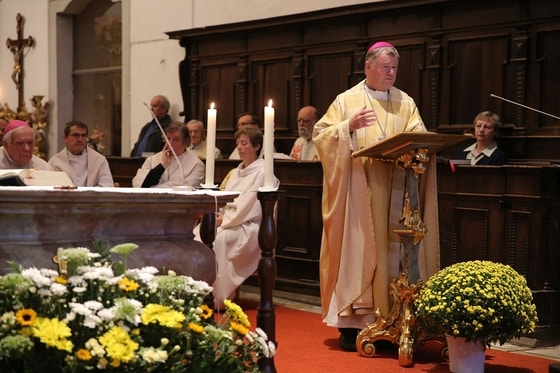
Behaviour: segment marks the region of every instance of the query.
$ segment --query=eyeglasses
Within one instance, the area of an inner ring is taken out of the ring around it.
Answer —
[[[83,138],[87,138],[88,136],[88,134],[71,133],[69,136],[75,139]]]

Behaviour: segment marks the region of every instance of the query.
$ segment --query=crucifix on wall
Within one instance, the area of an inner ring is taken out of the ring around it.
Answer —
[[[23,106],[23,78],[24,74],[23,65],[23,54],[26,47],[31,47],[34,41],[32,37],[23,38],[23,17],[19,12],[16,17],[17,25],[16,29],[17,33],[17,39],[13,40],[9,38],[6,41],[6,45],[14,55],[14,65],[12,75],[12,79],[14,82],[18,91],[18,113]]]

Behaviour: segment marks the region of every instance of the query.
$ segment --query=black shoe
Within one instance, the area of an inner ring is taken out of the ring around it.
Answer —
[[[339,328],[340,336],[340,346],[343,350],[350,351],[357,351],[356,344],[356,339],[360,329],[352,328]]]

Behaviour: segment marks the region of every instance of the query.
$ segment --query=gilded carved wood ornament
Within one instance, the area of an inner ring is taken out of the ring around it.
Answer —
[[[49,101],[42,105],[43,95],[35,95],[30,100],[33,107],[33,111],[29,112],[26,107],[23,92],[24,70],[23,66],[25,49],[34,46],[34,39],[30,36],[26,38],[23,37],[23,17],[19,12],[16,17],[16,30],[17,38],[13,39],[7,38],[6,45],[14,56],[14,65],[11,77],[15,85],[18,92],[18,105],[16,111],[12,110],[7,103],[0,107],[0,117],[8,121],[16,119],[22,120],[30,124],[35,132],[34,154],[42,158],[46,157],[45,148],[46,128],[48,124]]]

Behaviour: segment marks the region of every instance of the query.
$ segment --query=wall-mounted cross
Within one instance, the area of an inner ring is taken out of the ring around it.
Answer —
[[[18,91],[18,113],[23,106],[23,78],[24,74],[23,65],[23,54],[25,47],[31,47],[34,41],[32,37],[23,38],[23,17],[19,12],[16,17],[17,24],[16,28],[17,34],[17,39],[13,40],[9,38],[6,41],[6,45],[14,55],[14,65],[12,75],[12,79],[14,82]]]

